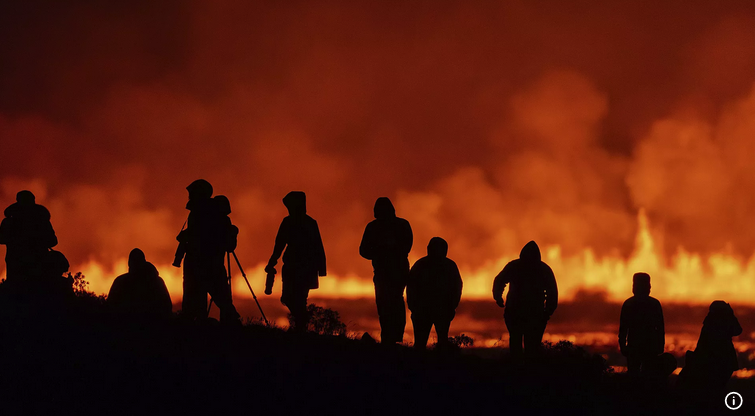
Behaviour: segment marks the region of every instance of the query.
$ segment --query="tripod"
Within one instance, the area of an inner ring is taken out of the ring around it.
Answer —
[[[230,255],[232,254],[239,269],[256,303],[267,326],[270,325],[266,317],[250,284],[246,275],[236,254],[235,251],[227,252],[228,277],[229,291],[231,286],[231,268]],[[209,314],[213,301],[211,299],[209,304],[207,313]]]

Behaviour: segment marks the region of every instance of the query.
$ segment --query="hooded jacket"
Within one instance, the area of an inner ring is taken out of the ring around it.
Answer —
[[[158,271],[152,263],[144,261],[138,264],[130,266],[128,273],[118,276],[114,281],[110,289],[107,299],[108,306],[116,313],[125,317],[128,316],[139,319],[165,319],[171,316],[172,304],[169,293],[163,279],[159,275]]]
[[[741,335],[742,329],[731,307],[728,303],[719,300],[714,302],[710,305],[709,312],[704,321],[700,336],[695,351],[695,358],[704,366],[720,369],[722,371],[735,371],[739,369],[736,350],[733,345],[732,337]]]
[[[549,318],[557,308],[558,300],[558,291],[555,277],[551,268],[545,263],[541,261],[541,254],[538,246],[534,241],[530,241],[521,249],[520,258],[509,262],[495,278],[493,286],[493,297],[497,300],[501,298],[507,284],[510,284],[505,304],[505,315],[510,317],[533,318]]]
[[[283,252],[282,260],[284,264],[282,276],[284,283],[300,285],[309,289],[319,288],[318,276],[326,276],[326,259],[323,245],[317,222],[306,214],[306,197],[304,192],[295,191],[289,193],[283,198],[283,202],[289,212],[288,216],[283,219],[276,236],[274,250],[268,264],[268,268],[274,267]]]
[[[381,274],[386,273],[390,274],[399,271],[408,272],[409,268],[408,255],[413,245],[413,236],[411,227],[408,221],[396,216],[394,207],[387,197],[377,198],[374,208],[374,215],[375,219],[366,226],[360,246],[360,255],[364,258],[372,260],[376,280],[381,279]]]
[[[447,242],[435,236],[428,246],[428,255],[416,261],[410,271],[406,290],[408,307],[413,314],[434,317],[453,317],[454,313],[460,302],[463,285],[459,270],[455,262],[447,257]]]
[[[22,256],[29,254],[46,252],[48,248],[56,246],[58,241],[50,221],[50,213],[46,207],[38,204],[23,204],[17,202],[6,208],[4,212],[5,218],[0,225],[0,244],[6,244],[8,248],[6,254],[6,259]]]

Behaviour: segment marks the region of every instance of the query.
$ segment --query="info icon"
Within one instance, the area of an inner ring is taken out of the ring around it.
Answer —
[[[728,409],[732,410],[736,410],[741,407],[743,403],[743,399],[741,395],[737,392],[731,392],[726,395],[725,400],[725,404]]]

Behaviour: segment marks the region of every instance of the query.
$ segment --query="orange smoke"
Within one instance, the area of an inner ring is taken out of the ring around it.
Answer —
[[[605,290],[614,301],[630,296],[631,274],[642,269],[653,276],[653,294],[662,299],[706,303],[716,298],[753,303],[753,254],[755,250],[755,172],[750,168],[755,130],[755,6],[747,3],[653,4],[652,14],[634,2],[587,2],[576,11],[564,2],[440,2],[432,8],[410,2],[397,8],[365,3],[285,4],[178,2],[172,8],[145,2],[139,8],[72,1],[48,9],[22,3],[0,14],[0,91],[0,207],[11,204],[17,191],[28,188],[50,209],[61,252],[104,294],[132,248],[140,247],[165,277],[175,302],[181,298],[181,271],[170,267],[178,232],[186,217],[186,184],[203,177],[231,200],[233,221],[240,229],[238,254],[255,288],[262,289],[262,266],[270,255],[277,226],[286,213],[280,198],[293,189],[307,192],[309,214],[318,221],[326,249],[330,276],[322,279],[322,296],[372,296],[371,264],[358,256],[359,242],[376,197],[389,196],[416,233],[412,261],[424,255],[430,237],[445,237],[465,279],[465,297],[489,298],[491,279],[530,239],[539,242],[567,300],[579,289]],[[243,281],[234,275],[234,294],[245,296]]]

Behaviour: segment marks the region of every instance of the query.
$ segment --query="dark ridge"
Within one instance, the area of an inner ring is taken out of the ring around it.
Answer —
[[[81,295],[62,304],[13,302],[4,298],[0,305],[0,386],[3,414],[220,414],[230,412],[289,415],[304,411],[308,414],[481,414],[485,413],[520,414],[552,413],[567,414],[692,414],[699,409],[677,395],[668,381],[638,385],[620,374],[613,375],[603,359],[567,342],[547,346],[542,361],[513,364],[503,352],[492,358],[460,353],[456,349],[420,351],[398,345],[386,346],[343,336],[326,336],[310,333],[298,334],[254,324],[239,327],[222,325],[211,319],[199,324],[175,319],[153,327],[118,325],[104,312],[101,298]],[[732,380],[730,384],[745,396],[745,408],[755,403],[750,380]],[[721,399],[717,406],[707,407],[705,415],[724,407]]]

